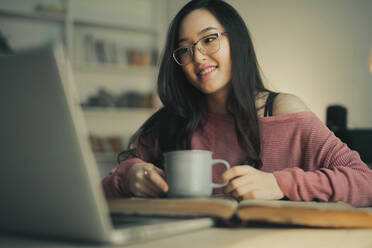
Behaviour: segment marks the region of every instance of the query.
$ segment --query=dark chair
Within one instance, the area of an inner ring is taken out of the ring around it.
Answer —
[[[326,124],[329,129],[334,132],[337,137],[342,141],[347,144],[350,148],[358,152],[364,162],[368,164],[372,167],[372,129],[347,129],[347,109],[340,105],[334,105],[327,108],[327,117]]]

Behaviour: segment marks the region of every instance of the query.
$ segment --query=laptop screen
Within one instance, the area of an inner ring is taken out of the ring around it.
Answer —
[[[96,241],[105,241],[110,239],[111,224],[108,217],[109,216],[99,184],[99,178],[95,160],[88,144],[87,134],[79,103],[76,98],[70,67],[61,45],[51,44],[41,47],[8,56],[0,56],[0,100],[2,121],[1,134],[1,147],[2,151],[0,173],[1,181],[0,194],[1,198],[0,225],[0,231],[32,234],[73,239]]]

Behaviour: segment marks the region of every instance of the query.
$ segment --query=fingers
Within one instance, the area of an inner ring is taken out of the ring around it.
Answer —
[[[225,187],[224,192],[224,193],[228,194],[235,190],[239,189],[240,187],[244,185],[249,184],[252,182],[252,178],[248,175],[246,175],[234,179],[229,182],[229,184]]]
[[[156,192],[155,192],[153,188],[148,186],[144,183],[136,183],[135,186],[135,192],[134,194],[139,197],[155,197],[159,194]]]
[[[145,168],[145,171],[149,172],[145,175],[155,187],[161,190],[161,192],[165,192],[164,193],[168,191],[168,186],[164,179],[165,177],[165,175],[163,171],[156,167],[153,166]]]
[[[164,195],[168,190],[168,186],[163,177],[165,177],[164,172],[160,169],[151,164],[147,163],[137,163],[134,167],[130,176],[129,182],[129,186],[131,191],[135,196],[144,197],[158,197]]]
[[[165,180],[165,172],[161,169],[155,166],[153,168],[157,171],[160,176]]]
[[[154,197],[158,196],[160,196],[165,193],[159,188],[153,184],[150,180],[150,178],[149,180],[145,174],[145,178],[143,180],[143,185],[150,190],[153,194],[150,195]]]
[[[221,177],[224,183],[225,182],[229,181],[232,179],[236,177],[252,173],[253,173],[258,170],[254,168],[253,167],[244,165],[245,166],[235,166],[232,168],[224,172]]]
[[[256,188],[252,187],[254,186],[250,184],[246,184],[238,188],[232,192],[232,196],[235,198],[240,198],[244,200],[247,199],[257,199],[261,197],[257,194],[260,192],[256,190]]]
[[[230,194],[235,198],[240,199],[257,199],[257,194],[256,196],[257,190],[256,192],[257,188],[254,182],[255,182],[254,175],[248,175],[241,176],[234,179],[230,181],[230,182],[225,188],[223,193]]]
[[[234,198],[243,199],[260,199],[271,200],[280,199],[284,197],[284,193],[280,188],[273,173],[269,173],[258,170],[251,167],[242,168],[242,166],[238,166],[235,170],[232,169],[224,174],[224,179],[230,178],[229,183],[225,188],[224,191],[227,194],[231,194]]]

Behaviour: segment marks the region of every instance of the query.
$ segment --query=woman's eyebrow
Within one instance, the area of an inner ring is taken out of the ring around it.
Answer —
[[[208,31],[213,30],[219,30],[217,28],[213,27],[208,27],[206,28],[205,28],[199,32],[198,31],[198,35],[200,35]]]
[[[198,35],[200,35],[207,32],[211,30],[218,30],[218,28],[214,27],[209,27],[205,28],[198,32]],[[184,41],[185,41],[189,40],[186,38],[182,38],[180,39],[179,39],[177,43],[179,44],[180,43]]]

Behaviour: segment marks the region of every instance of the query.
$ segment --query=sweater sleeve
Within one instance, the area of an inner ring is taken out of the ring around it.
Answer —
[[[109,175],[104,178],[101,183],[106,198],[129,197],[133,196],[130,190],[129,185],[129,176],[132,169],[135,164],[143,162],[150,162],[150,156],[149,151],[146,147],[142,145],[138,145],[136,149],[136,156],[128,159],[121,162],[118,167],[112,170]],[[157,149],[157,143],[154,148]]]
[[[372,189],[371,185],[372,179],[372,172],[365,163],[362,162],[359,155],[356,151],[351,150],[340,140],[314,115],[312,118],[308,118],[305,123],[301,123],[302,141],[301,151],[303,159],[300,165],[274,172],[277,181],[284,194],[291,200],[300,201],[309,201],[313,200],[328,201],[343,201],[355,206],[368,206],[372,205]]]

